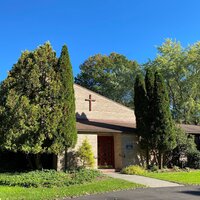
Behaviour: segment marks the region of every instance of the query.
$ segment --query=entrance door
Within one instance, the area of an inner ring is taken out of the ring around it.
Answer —
[[[110,168],[114,168],[114,140],[113,136],[98,136],[98,166],[104,168],[102,167]]]

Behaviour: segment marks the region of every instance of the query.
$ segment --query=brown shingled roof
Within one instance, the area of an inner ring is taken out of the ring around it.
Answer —
[[[191,134],[200,134],[200,126],[198,125],[193,125],[183,124],[179,124],[179,125],[186,133]]]
[[[101,120],[93,120],[77,119],[77,124],[76,122],[77,130],[80,132],[97,132],[114,133],[125,133],[129,132],[131,133],[136,132],[136,125],[132,123],[121,122],[117,121],[105,120],[107,121]]]
[[[79,132],[98,132],[103,133],[101,132],[108,133],[136,133],[136,124],[118,121],[106,120],[93,120],[81,119],[77,119],[76,125]],[[182,128],[186,133],[191,134],[200,134],[200,126],[198,125],[192,125],[182,124],[178,124],[178,126]]]

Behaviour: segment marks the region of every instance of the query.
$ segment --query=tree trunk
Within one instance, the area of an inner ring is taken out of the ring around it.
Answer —
[[[149,164],[149,149],[147,147],[146,154],[146,167],[148,170]]]
[[[26,158],[28,162],[28,169],[29,167],[32,171],[34,168],[34,166],[32,162],[31,155],[30,154],[26,154]]]
[[[68,149],[66,147],[65,152],[65,164],[64,169],[66,170],[68,167]]]
[[[160,152],[159,155],[159,169],[162,169],[163,167],[163,153]]]
[[[34,159],[35,157],[35,165],[37,170],[41,170],[43,167],[42,166],[41,159],[41,155],[39,154],[35,154]]]

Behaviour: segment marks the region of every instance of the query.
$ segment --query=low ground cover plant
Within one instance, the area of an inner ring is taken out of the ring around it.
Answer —
[[[125,174],[136,175],[141,175],[145,174],[146,170],[142,167],[138,165],[132,165],[128,166],[124,168],[123,168],[121,172]]]
[[[67,197],[71,197],[89,194],[100,193],[109,191],[113,191],[125,189],[131,189],[145,186],[133,183],[118,179],[114,179],[101,174],[99,171],[95,170],[83,169],[78,170],[63,172],[58,172],[54,170],[33,171],[24,173],[0,173],[0,199],[13,200],[25,199],[28,200],[49,200]]]
[[[58,172],[54,170],[33,171],[25,173],[1,173],[0,176],[0,185],[16,186],[27,187],[60,187],[73,185],[78,184],[82,184],[88,182],[90,182],[104,176],[97,170],[79,169],[81,170],[77,170],[69,172]]]

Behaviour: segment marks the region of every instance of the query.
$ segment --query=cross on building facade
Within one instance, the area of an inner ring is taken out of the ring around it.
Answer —
[[[89,102],[89,111],[92,111],[92,102],[95,102],[97,100],[92,99],[91,93],[89,96],[89,99],[86,99],[84,100]]]

